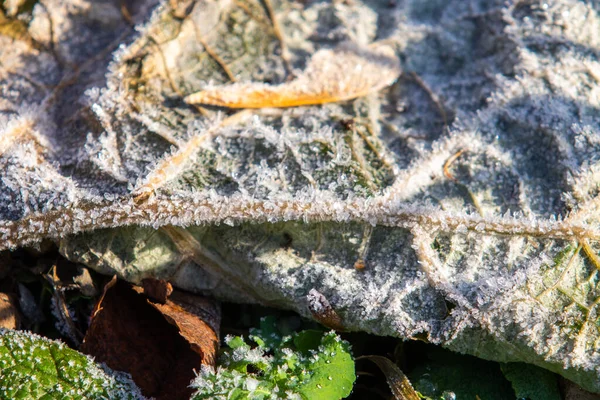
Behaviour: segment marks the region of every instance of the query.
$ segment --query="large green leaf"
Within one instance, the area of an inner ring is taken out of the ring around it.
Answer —
[[[455,350],[498,361],[532,363],[570,378],[592,391],[600,391],[598,307],[600,147],[600,65],[598,61],[600,21],[598,2],[559,0],[544,2],[436,0],[321,2],[274,1],[274,17],[265,1],[137,1],[125,15],[113,3],[46,1],[50,14],[35,6],[29,30],[41,48],[0,36],[0,127],[0,248],[13,248],[48,238],[57,239],[66,257],[134,281],[150,276],[165,278],[186,289],[211,292],[221,298],[275,305],[313,316],[307,297],[313,288],[327,299],[347,329],[406,338],[418,336]],[[192,107],[183,100],[189,94],[228,83],[230,74],[240,82],[263,82],[276,85],[301,77],[313,54],[334,54],[322,67],[331,81],[306,85],[336,84],[365,71],[369,74],[355,83],[373,82],[378,66],[387,71],[399,62],[404,71],[395,85],[347,102],[274,110],[255,110],[231,119],[232,111]],[[278,21],[279,35],[272,27],[272,17]]]

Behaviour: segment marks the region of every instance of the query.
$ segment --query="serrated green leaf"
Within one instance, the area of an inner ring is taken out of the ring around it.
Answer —
[[[62,399],[66,400],[79,399],[144,399],[139,390],[127,375],[111,371],[107,368],[99,366],[89,357],[69,348],[60,342],[52,341],[28,332],[0,329],[0,399]]]

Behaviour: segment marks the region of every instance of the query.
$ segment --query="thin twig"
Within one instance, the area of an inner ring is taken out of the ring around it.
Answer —
[[[457,183],[459,182],[453,175],[450,170],[450,166],[466,151],[463,149],[461,149],[458,151],[450,157],[448,158],[443,167],[443,173],[445,177]]]
[[[272,5],[271,0],[263,0],[268,13],[269,18],[273,26],[273,31],[279,42],[281,47],[281,57],[284,63],[288,77],[293,75],[291,63],[289,50],[284,37],[283,32],[280,26],[276,15]]]
[[[146,177],[145,183],[134,191],[134,197],[137,204],[144,201],[174,176],[182,170],[189,160],[191,155],[196,152],[202,143],[213,136],[217,131],[226,126],[236,123],[245,118],[249,115],[249,111],[245,110],[237,113],[223,120],[199,135],[194,136],[186,143],[180,147],[178,151],[162,160],[150,175]]]
[[[420,77],[416,72],[411,72],[410,74],[412,78],[428,95],[438,110],[443,121],[445,131],[448,127],[447,115],[445,110],[439,98]]]
[[[600,270],[600,259],[598,256],[591,247],[588,242],[587,239],[583,238],[580,241],[580,246],[582,247],[585,254],[588,258],[594,267],[598,270]]]
[[[231,70],[225,62],[206,42],[203,38],[196,24],[193,24],[194,29],[196,38],[202,45],[207,54],[218,64],[225,73],[231,82],[236,82],[237,80],[235,76]]]

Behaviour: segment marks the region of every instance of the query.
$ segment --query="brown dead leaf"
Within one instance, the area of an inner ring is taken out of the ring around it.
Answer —
[[[320,50],[313,55],[302,75],[292,81],[278,85],[270,85],[262,83],[237,83],[230,85],[212,87],[185,97],[185,101],[190,104],[201,104],[235,108],[289,107],[321,104],[349,100],[378,91],[392,84],[398,77],[401,71],[399,61],[390,47],[382,46],[375,48],[360,48],[353,44],[345,43],[334,49]]]
[[[175,292],[172,297],[163,304],[150,302],[151,305],[161,312],[167,321],[178,328],[180,334],[189,344],[192,350],[200,356],[203,365],[209,365],[214,366],[216,361],[216,352],[218,348],[218,326],[220,322],[220,310],[211,299],[204,298],[181,292]]]
[[[98,292],[88,269],[84,267],[78,266],[77,275],[73,277],[73,281],[78,287],[80,291],[83,295],[88,297],[92,297],[97,296]]]
[[[166,303],[168,297],[172,294],[173,290],[172,285],[168,281],[155,279],[143,279],[142,282],[143,291],[149,298],[155,302],[162,304]]]
[[[148,303],[160,312],[167,321],[178,328],[180,335],[186,339],[192,350],[199,354],[204,365],[215,365],[215,355],[218,345],[220,318],[220,307],[211,299],[179,291],[174,292],[171,284],[165,280],[149,279],[142,279],[143,291],[138,287],[132,288],[139,293],[143,293],[149,297]]]
[[[100,362],[104,362],[113,369],[128,372],[142,391],[144,395],[158,399],[188,399],[192,392],[187,386],[195,376],[194,370],[200,369],[201,364],[212,365],[218,341],[216,333],[195,315],[168,300],[164,305],[153,303],[147,299],[141,288],[134,288],[129,284],[114,279],[106,285],[103,294],[94,311],[91,324],[81,348],[83,352],[92,355]],[[189,336],[195,336],[191,343],[185,339]],[[169,323],[172,319],[176,324]]]
[[[331,329],[338,331],[344,331],[345,329],[343,325],[342,320],[333,308],[325,296],[315,289],[311,289],[306,297],[309,311],[312,313],[314,319],[323,325]]]
[[[20,325],[20,315],[17,306],[17,302],[13,298],[13,297],[5,293],[0,292],[0,328],[13,329],[18,329]]]

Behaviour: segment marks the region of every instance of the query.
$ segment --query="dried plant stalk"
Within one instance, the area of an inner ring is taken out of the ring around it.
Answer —
[[[176,151],[175,153],[167,157],[159,163],[153,172],[149,174],[145,181],[145,183],[134,191],[134,196],[137,202],[145,201],[154,191],[183,170],[192,154],[196,151],[203,142],[214,134],[220,129],[228,125],[234,124],[248,116],[247,111],[241,111],[223,120],[203,133],[193,137]]]
[[[374,49],[368,48],[359,48],[353,44],[345,43],[332,50],[321,50],[314,54],[303,74],[293,81],[278,85],[270,85],[262,83],[241,83],[225,86],[212,87],[185,97],[185,101],[190,104],[201,104],[237,108],[289,107],[321,104],[349,100],[381,90],[394,82],[400,74],[399,60],[395,57],[392,49],[386,46],[380,46]]]

